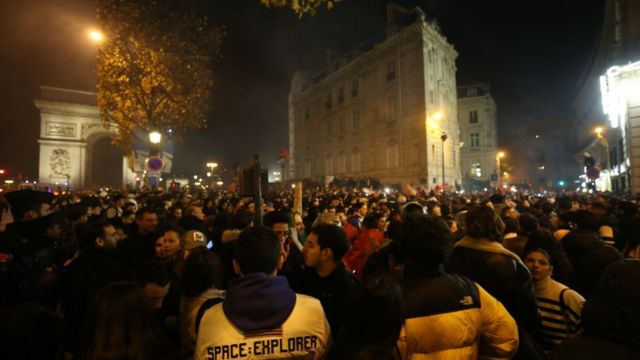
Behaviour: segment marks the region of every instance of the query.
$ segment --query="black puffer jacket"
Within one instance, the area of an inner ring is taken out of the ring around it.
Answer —
[[[475,281],[503,304],[519,325],[530,331],[535,331],[539,324],[538,309],[532,279],[530,273],[518,256],[505,249],[500,243],[490,241],[486,239],[474,239],[467,236],[455,244],[449,263],[447,271],[466,276]]]
[[[640,260],[621,260],[609,266],[606,270],[590,298],[585,304],[581,315],[584,329],[584,334],[566,341],[554,349],[548,359],[606,359],[610,360],[625,359],[640,359],[640,290],[637,286],[640,282]]]
[[[607,266],[612,263],[623,258],[622,254],[615,248],[604,243],[599,237],[597,233],[588,230],[580,229],[575,229],[568,233],[561,241],[566,254],[573,266],[575,271],[575,290],[587,298],[593,290],[597,282]]]

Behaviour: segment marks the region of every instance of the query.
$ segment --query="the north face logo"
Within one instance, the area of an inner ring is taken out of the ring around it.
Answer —
[[[460,304],[467,306],[469,305],[473,305],[473,298],[470,296],[465,296],[460,300]]]

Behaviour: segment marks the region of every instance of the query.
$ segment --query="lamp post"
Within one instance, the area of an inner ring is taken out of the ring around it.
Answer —
[[[496,155],[497,176],[497,180],[496,189],[499,190],[501,185],[501,158],[505,157],[505,152],[501,151],[499,151]]]
[[[442,190],[444,193],[445,185],[445,141],[446,141],[448,137],[446,133],[444,131],[440,137],[442,141],[442,152],[441,156],[442,168]]]

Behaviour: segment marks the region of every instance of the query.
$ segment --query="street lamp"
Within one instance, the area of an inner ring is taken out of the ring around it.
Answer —
[[[497,172],[496,170],[497,176],[497,184],[496,188],[499,189],[501,184],[501,159],[505,157],[506,155],[504,151],[500,151],[496,154]]]
[[[88,35],[91,40],[96,43],[101,43],[104,39],[104,35],[99,31],[94,29],[89,31]]]
[[[443,131],[441,137],[440,137],[442,141],[442,185],[442,190],[444,193],[445,185],[445,142],[448,138],[447,134]]]
[[[149,134],[149,139],[152,144],[158,144],[160,143],[162,139],[162,135],[160,132],[156,131],[151,131]]]

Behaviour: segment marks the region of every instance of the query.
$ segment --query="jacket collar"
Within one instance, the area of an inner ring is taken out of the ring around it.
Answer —
[[[454,244],[454,248],[461,247],[479,251],[487,252],[497,254],[509,256],[518,262],[522,265],[525,266],[520,257],[516,254],[503,247],[501,243],[483,238],[473,238],[468,236],[464,236],[463,238]]]

